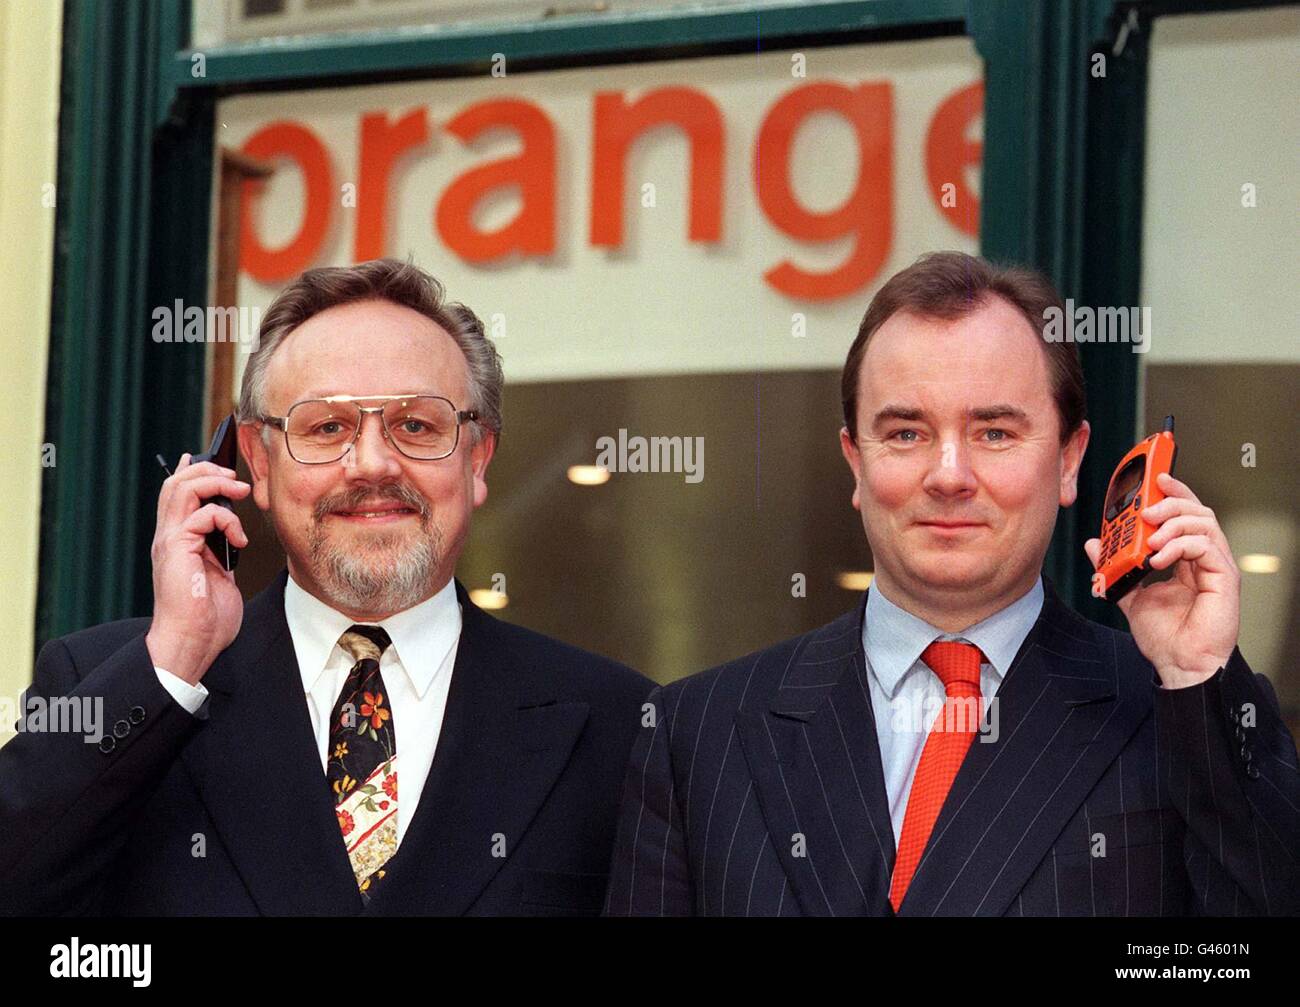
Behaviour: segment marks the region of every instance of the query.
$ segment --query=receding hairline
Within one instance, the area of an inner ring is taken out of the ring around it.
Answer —
[[[863,416],[864,402],[864,381],[869,356],[880,335],[895,319],[906,318],[929,323],[938,323],[948,329],[995,308],[995,302],[999,302],[1017,317],[1024,326],[1024,330],[1036,345],[1042,342],[1041,335],[1018,306],[996,291],[981,291],[979,297],[966,309],[953,314],[921,312],[911,308],[901,308],[890,315],[873,330],[867,338],[859,360],[855,382],[855,411],[859,434],[871,424],[873,416]],[[1040,346],[1038,358],[1045,385],[1047,399],[1058,429],[1062,423],[1056,407],[1051,362],[1046,346]]]
[[[460,377],[462,397],[471,395],[473,379],[468,358],[454,336],[435,319],[411,307],[382,296],[375,296],[332,305],[313,314],[281,337],[264,366],[265,393],[263,405],[270,411],[270,398],[273,393],[274,383],[271,378],[278,359],[284,358],[286,348],[302,330],[316,320],[333,312],[360,307],[389,307],[427,323],[431,335],[440,335],[448,341],[463,369]],[[307,389],[293,399],[324,397],[335,394],[358,394],[356,390],[341,387],[334,390]],[[373,392],[377,395],[417,391],[417,388],[404,386],[389,392]],[[467,404],[457,401],[457,408],[468,408]]]

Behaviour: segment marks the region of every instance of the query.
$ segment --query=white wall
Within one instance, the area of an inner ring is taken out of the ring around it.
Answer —
[[[1294,296],[1300,253],[1300,205],[1297,170],[1300,159],[1300,9],[1290,7],[1233,13],[1161,17],[1155,22],[1150,64],[1143,255],[1142,304],[1152,306],[1154,337],[1145,363],[1224,361],[1255,362],[1300,360],[1300,333]],[[1243,207],[1243,184],[1255,185],[1257,206]]]

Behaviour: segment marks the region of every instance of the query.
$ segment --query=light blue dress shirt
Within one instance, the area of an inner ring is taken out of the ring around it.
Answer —
[[[870,692],[896,847],[900,836],[912,783],[930,727],[944,700],[945,690],[937,674],[920,660],[922,652],[935,640],[957,640],[977,645],[988,660],[981,663],[980,684],[985,705],[995,694],[1020,647],[1040,614],[1044,595],[1041,575],[1028,592],[1011,604],[958,634],[945,633],[894,604],[873,583],[867,595],[863,635]]]

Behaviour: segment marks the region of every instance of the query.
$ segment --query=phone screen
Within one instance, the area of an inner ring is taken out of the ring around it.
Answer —
[[[1106,521],[1112,521],[1121,512],[1130,505],[1142,484],[1146,466],[1146,455],[1132,459],[1117,475],[1113,481],[1107,500],[1104,516]]]

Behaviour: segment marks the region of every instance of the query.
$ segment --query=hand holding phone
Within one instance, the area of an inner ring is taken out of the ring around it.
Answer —
[[[154,664],[195,684],[236,635],[242,620],[243,600],[229,566],[233,566],[238,547],[247,547],[248,539],[231,506],[231,499],[241,499],[252,491],[250,484],[236,480],[232,417],[219,425],[211,451],[192,458],[183,456],[174,473],[170,472],[159,495],[157,527],[151,549],[154,595],[153,619],[145,641]],[[224,466],[208,458],[214,454],[231,462]]]

